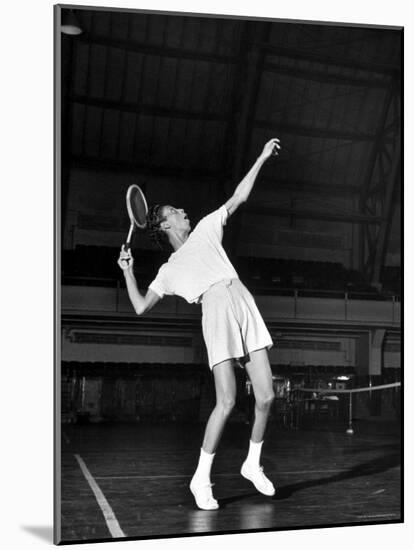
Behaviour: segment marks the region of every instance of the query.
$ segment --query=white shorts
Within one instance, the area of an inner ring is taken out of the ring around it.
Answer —
[[[251,352],[259,349],[272,347],[273,342],[255,302],[254,298],[239,279],[227,279],[213,285],[202,295],[202,324],[203,334],[207,350],[210,369],[217,364],[229,359],[243,359]]]

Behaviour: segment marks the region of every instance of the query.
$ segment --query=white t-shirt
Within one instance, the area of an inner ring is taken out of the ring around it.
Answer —
[[[182,297],[189,303],[199,302],[202,294],[214,284],[224,279],[238,278],[237,273],[231,263],[222,245],[223,227],[226,223],[228,214],[225,204],[219,209],[204,217],[190,234],[184,244],[176,251],[171,254],[167,262],[162,265],[156,277],[148,287],[161,297],[165,295],[177,295]]]

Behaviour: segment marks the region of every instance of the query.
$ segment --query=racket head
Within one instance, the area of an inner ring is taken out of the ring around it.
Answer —
[[[128,188],[126,196],[126,204],[129,217],[132,225],[133,222],[137,227],[141,229],[145,229],[147,225],[147,221],[148,207],[144,193],[138,185],[134,184]]]

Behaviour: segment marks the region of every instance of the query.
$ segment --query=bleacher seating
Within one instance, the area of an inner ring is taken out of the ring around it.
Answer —
[[[295,290],[306,291],[362,293],[373,298],[380,296],[377,289],[372,287],[362,273],[345,268],[341,263],[270,258],[237,257],[232,259],[241,279],[256,293],[282,294]],[[117,264],[119,249],[107,247],[79,245],[73,250],[64,250],[62,256],[62,273],[65,284],[102,285],[112,286],[118,284],[122,286],[124,282]],[[168,253],[150,250],[133,251],[135,260],[134,269],[141,286],[146,287],[155,276],[159,267],[168,257]],[[381,295],[387,294],[400,295],[400,267],[385,267],[382,272],[383,291]]]

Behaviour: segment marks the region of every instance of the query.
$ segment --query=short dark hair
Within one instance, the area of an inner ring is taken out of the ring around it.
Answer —
[[[147,216],[147,228],[149,236],[152,242],[156,245],[162,250],[164,250],[170,246],[170,244],[166,233],[161,227],[161,222],[165,220],[165,216],[163,216],[163,211],[164,205],[157,205],[150,207]]]

